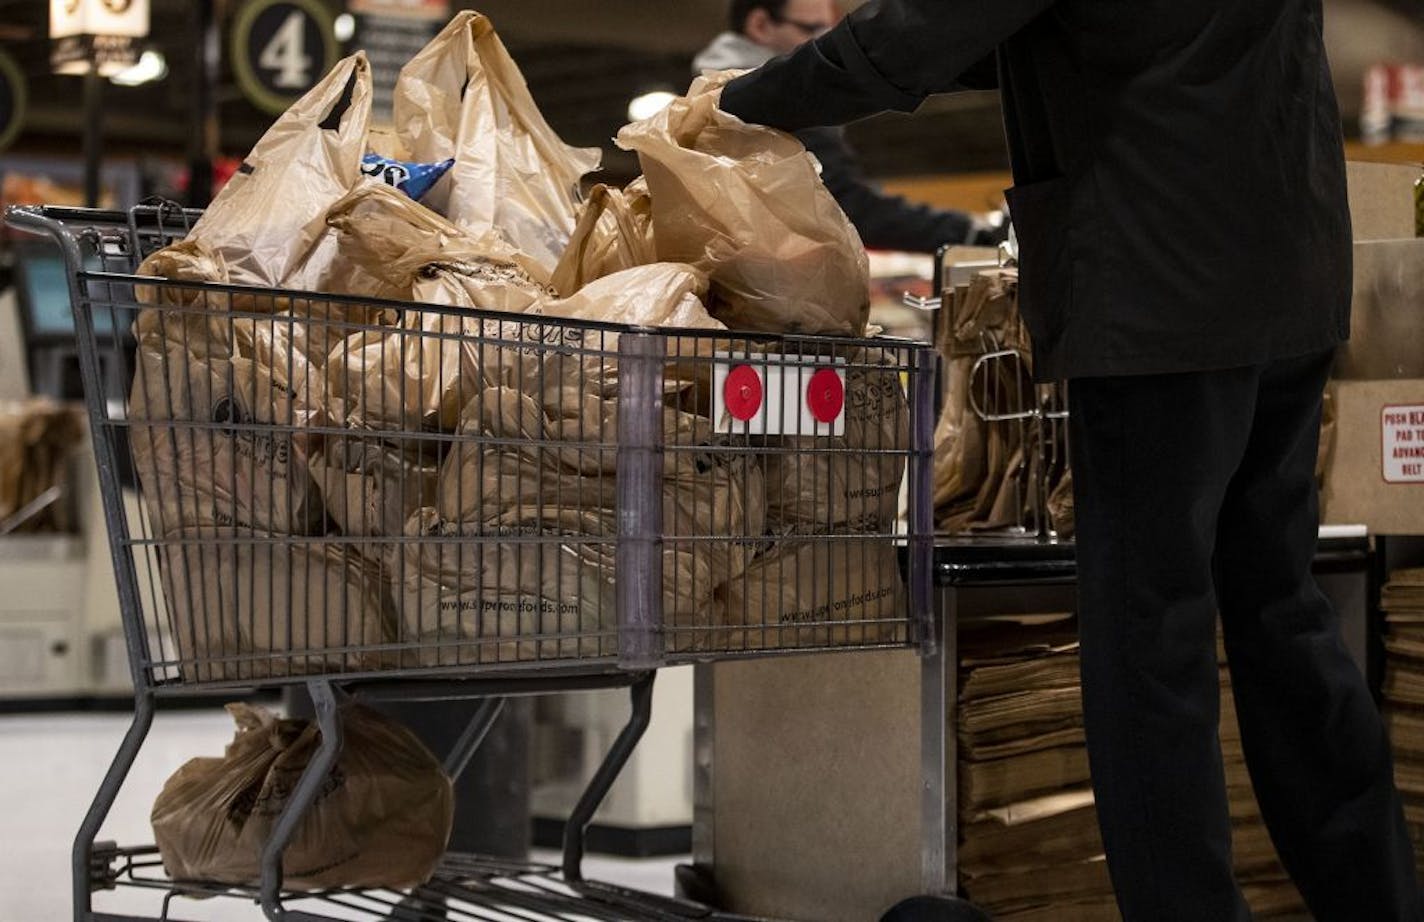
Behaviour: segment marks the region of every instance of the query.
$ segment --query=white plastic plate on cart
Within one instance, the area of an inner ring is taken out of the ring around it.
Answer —
[[[723,434],[840,437],[845,431],[846,377],[844,360],[836,358],[766,354],[733,355],[717,352],[713,372],[713,411],[714,431]]]

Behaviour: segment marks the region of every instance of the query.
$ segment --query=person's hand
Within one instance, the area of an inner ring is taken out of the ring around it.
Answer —
[[[997,247],[1008,239],[1010,231],[1010,222],[1005,212],[1001,211],[995,211],[983,215],[975,216],[968,243],[973,246],[990,247]]]

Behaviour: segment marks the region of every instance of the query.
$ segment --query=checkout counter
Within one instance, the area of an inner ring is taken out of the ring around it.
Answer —
[[[93,455],[83,435],[72,452],[58,492],[46,501],[65,506],[64,518],[75,527],[60,533],[0,534],[0,584],[6,588],[0,599],[0,704],[42,700],[72,704],[103,696],[127,700],[131,694],[126,652]],[[36,396],[78,402],[82,396],[67,284],[60,253],[48,242],[18,238],[8,245],[10,285],[0,285],[0,400],[21,401]]]

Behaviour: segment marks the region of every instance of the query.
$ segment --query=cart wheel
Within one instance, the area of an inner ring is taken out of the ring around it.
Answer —
[[[919,896],[906,899],[895,905],[881,917],[880,922],[993,922],[989,915],[966,901],[949,896]]]
[[[675,893],[677,897],[704,905],[710,908],[717,909],[721,907],[721,901],[712,874],[708,868],[693,864],[680,864],[675,867]]]

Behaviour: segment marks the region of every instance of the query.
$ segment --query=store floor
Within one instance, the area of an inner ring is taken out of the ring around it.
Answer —
[[[73,836],[129,722],[127,714],[84,714],[0,715],[0,873],[0,922],[59,922],[70,914],[70,849]],[[161,712],[100,836],[126,845],[151,844],[148,812],[165,779],[190,757],[220,754],[232,735],[232,722],[223,711]],[[672,894],[674,859],[630,861],[591,856],[585,864],[587,876],[656,893]],[[178,917],[196,922],[255,922],[263,917],[256,907],[227,900],[183,901]],[[153,893],[122,891],[95,894],[95,908],[110,912],[159,914]],[[554,854],[539,852],[536,859],[554,860]]]

